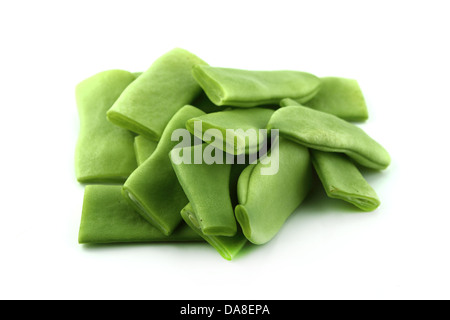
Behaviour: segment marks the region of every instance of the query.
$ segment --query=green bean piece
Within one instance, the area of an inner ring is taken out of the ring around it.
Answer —
[[[321,77],[322,84],[319,92],[310,100],[303,105],[313,109],[331,114],[348,121],[364,121],[368,119],[368,112],[366,103],[364,97],[357,81],[353,79],[334,77]],[[302,106],[299,102],[289,98],[285,98],[280,101],[280,107],[293,106]]]
[[[176,141],[172,141],[172,132],[176,129],[184,129],[185,123],[188,119],[204,114],[202,111],[192,106],[187,105],[180,109],[169,122],[153,154],[141,165],[134,171],[126,181],[123,187],[123,194],[135,209],[149,222],[164,233],[166,235],[170,235],[175,229],[181,221],[180,210],[188,203],[188,199],[178,181],[169,157],[169,152],[179,143]]]
[[[164,129],[169,121],[179,109],[186,105],[191,103],[200,93],[201,89],[192,76],[191,69],[195,64],[205,64],[205,62],[186,50],[176,48],[165,54],[159,58],[152,64],[150,68],[137,78],[120,96],[108,112],[107,117],[113,123],[155,141],[159,140]]]
[[[325,152],[311,149],[312,162],[326,192],[329,197],[343,200],[348,202],[365,211],[373,211],[380,205],[380,201],[376,193],[364,178],[353,162],[344,154]]]
[[[368,119],[368,112],[366,103],[363,94],[357,81],[353,79],[342,78],[338,77],[325,77],[321,78],[322,84],[320,90],[312,99],[305,103],[305,105],[319,111],[329,113],[348,121],[364,121]]]
[[[121,185],[88,185],[85,189],[80,227],[78,240],[80,244],[93,243],[146,242],[190,241],[200,241],[203,239],[188,226],[184,223],[177,228],[172,235],[168,236],[165,235],[151,225],[132,209],[123,197],[121,193]]]
[[[274,110],[263,108],[253,108],[249,109],[235,109],[212,113],[193,118],[187,121],[186,128],[197,137],[224,151],[237,155],[245,153],[245,154],[256,153],[263,144],[267,142],[267,137],[260,135],[259,129],[265,129],[269,120],[274,112]],[[202,121],[201,132],[197,130],[195,125],[196,121]],[[210,135],[211,129],[219,130],[220,135]]]
[[[200,228],[195,223],[195,218],[190,219],[196,215],[192,206],[190,202],[182,209],[181,214],[184,221],[200,236],[213,247],[217,250],[222,257],[227,260],[233,260],[236,256],[246,244],[247,240],[240,230],[235,235],[231,237],[225,236],[212,236],[203,234]]]
[[[170,155],[174,170],[183,189],[193,208],[190,218],[195,220],[194,224],[198,225],[204,235],[225,236],[234,236],[237,230],[237,226],[231,201],[230,194],[230,182],[231,164],[226,164],[223,158],[220,163],[214,163],[208,164],[204,160],[199,163],[195,163],[195,155],[196,151],[201,151],[200,156],[204,153],[206,148],[212,148],[206,144],[190,147],[177,149],[173,149]],[[179,159],[187,156],[189,163],[183,162],[179,163],[173,159]]]
[[[294,106],[303,106],[300,103],[290,98],[285,98],[280,101],[280,105],[281,107]]]
[[[278,139],[278,150],[273,148],[269,153],[273,156],[273,152],[278,152],[279,170],[275,175],[261,175],[261,168],[269,166],[260,161],[256,164],[251,164],[244,169],[238,180],[238,194],[239,204],[235,209],[235,214],[246,238],[254,244],[264,244],[271,240],[279,231],[288,218],[302,202],[310,190],[312,183],[312,172],[310,156],[307,148],[283,138]]]
[[[305,72],[281,70],[282,71],[256,71],[213,67],[205,65],[195,65],[192,70],[195,79],[203,89],[211,101],[219,106],[226,105],[238,107],[251,107],[269,104],[278,104],[281,99],[288,97],[303,102],[307,101],[313,97],[320,89],[320,79],[313,75]]]
[[[136,158],[138,166],[139,166],[147,160],[155,150],[157,146],[158,143],[152,140],[147,139],[146,137],[140,135],[135,137],[134,144],[134,151],[135,149]]]
[[[383,147],[360,128],[348,122],[333,115],[301,106],[288,106],[275,111],[268,124],[267,129],[279,129],[280,135],[296,142],[310,148],[323,151],[344,153],[361,165],[378,170],[387,168],[391,160],[389,154]]]
[[[110,70],[96,74],[81,82],[76,87],[76,100],[80,121],[80,129],[75,151],[75,171],[77,180],[82,183],[123,183],[137,166],[133,147],[134,135],[127,130],[115,126],[106,120],[106,113],[127,86],[135,80],[134,75],[127,71],[119,70]]]

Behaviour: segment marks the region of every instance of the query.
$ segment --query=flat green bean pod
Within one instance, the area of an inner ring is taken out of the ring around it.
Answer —
[[[106,113],[127,86],[134,81],[135,76],[128,71],[118,70],[109,70],[94,75],[78,84],[76,88],[76,99],[80,122],[80,130],[75,151],[75,169],[77,180],[83,183],[123,183],[137,166],[133,147],[134,135],[127,130],[115,126],[106,120]]]
[[[320,79],[313,75],[305,72],[284,70],[278,71],[256,71],[225,68],[212,67],[205,65],[195,65],[192,70],[194,77],[212,102],[219,106],[226,105],[238,107],[251,107],[269,104],[278,104],[281,99],[288,97],[303,102],[307,101],[313,97],[320,89]]]
[[[165,54],[156,60],[149,69],[139,76],[136,81],[123,92],[108,112],[107,115],[109,120],[113,123],[136,133],[143,135],[152,140],[158,141],[165,127],[169,121],[178,110],[185,105],[189,104],[200,94],[201,89],[192,76],[191,71],[192,67],[197,64],[205,64],[205,62],[186,50],[176,48]]]
[[[192,214],[189,216],[193,223],[199,227],[204,235],[225,236],[232,236],[236,234],[237,226],[231,201],[230,194],[230,182],[231,164],[226,164],[224,159],[221,159],[221,163],[213,163],[207,164],[204,159],[201,163],[196,164],[194,160],[196,149],[203,154],[206,149],[211,149],[211,146],[204,144],[178,149],[173,149],[170,154],[171,159],[174,170],[183,189],[193,208]],[[190,158],[188,163],[182,162],[175,160],[184,157]]]
[[[263,108],[252,108],[248,109],[235,109],[211,113],[190,119],[186,123],[186,128],[197,137],[224,151],[229,152],[236,155],[246,153],[257,153],[262,144],[267,142],[267,137],[260,135],[259,129],[265,129],[268,122],[274,111],[274,110]],[[202,122],[201,131],[197,130],[195,124],[198,120]],[[214,130],[218,130],[220,134],[211,136],[210,132]]]
[[[78,240],[80,244],[92,243],[145,242],[191,241],[202,241],[202,238],[188,226],[184,223],[177,228],[172,235],[166,236],[147,222],[131,208],[122,195],[120,185],[90,185],[85,188],[84,200]]]
[[[337,77],[323,77],[321,80],[322,84],[318,93],[310,100],[305,103],[305,105],[319,111],[329,113],[348,121],[364,121],[368,119],[368,112],[366,103],[358,82],[354,79],[350,79]]]
[[[130,203],[143,217],[166,235],[170,235],[175,229],[181,221],[180,210],[189,202],[183,190],[178,181],[169,157],[169,152],[179,143],[176,141],[172,141],[172,134],[175,129],[184,129],[185,123],[188,119],[204,114],[202,111],[192,106],[187,105],[180,109],[169,122],[153,154],[141,165],[134,171],[126,181],[123,187],[123,193]]]
[[[278,173],[271,175],[261,175],[261,168],[269,166],[261,162],[251,164],[243,170],[238,181],[238,194],[239,204],[235,209],[235,214],[246,238],[254,244],[263,244],[271,240],[279,231],[288,218],[302,202],[311,188],[312,180],[312,173],[310,157],[307,148],[283,138],[279,138],[278,144],[278,151],[272,147],[270,154],[274,156],[273,152],[278,152],[279,166]]]
[[[353,162],[344,154],[325,152],[311,149],[312,161],[315,169],[321,181],[326,192],[329,197],[343,200],[352,204],[365,211],[373,211],[380,205],[380,201],[376,193],[364,178]]]
[[[190,218],[197,216],[191,204],[190,203],[182,209],[181,214],[183,219],[194,231],[219,252],[221,256],[227,260],[232,260],[238,254],[248,241],[247,240],[240,230],[232,237],[226,236],[217,236],[205,235],[201,230],[198,225],[195,224],[195,218]]]
[[[279,129],[280,135],[296,142],[310,148],[323,151],[344,153],[361,165],[375,169],[384,169],[388,167],[391,161],[388,153],[383,147],[360,128],[348,122],[333,115],[301,106],[288,106],[275,111],[268,124],[267,129]]]
[[[135,137],[134,144],[134,148],[137,162],[138,166],[139,166],[148,159],[155,150],[157,146],[158,143],[156,141],[150,140],[143,136],[140,136],[140,135]]]

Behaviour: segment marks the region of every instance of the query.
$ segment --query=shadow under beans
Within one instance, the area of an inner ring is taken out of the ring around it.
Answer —
[[[303,221],[314,219],[316,217],[343,215],[360,214],[368,214],[353,205],[342,200],[329,198],[326,193],[317,177],[315,176],[312,189],[300,206],[299,206],[287,220],[285,224],[293,223],[297,224]],[[256,245],[248,242],[234,259],[235,261],[248,256],[258,250],[264,250],[264,246],[271,244],[269,243],[262,245]],[[286,228],[282,227],[278,233],[283,233]]]
[[[157,241],[153,242],[125,242],[103,243],[87,243],[81,245],[83,250],[114,250],[119,248],[140,247],[145,247],[154,246],[172,248],[174,247],[179,248],[186,248],[195,247],[206,246],[206,242],[202,241],[185,241],[187,242],[181,241],[180,242],[174,241]]]
[[[241,250],[235,257],[232,261],[236,261],[240,259],[250,255],[255,251],[260,250],[262,249],[264,245],[256,245],[250,242],[247,242]]]
[[[383,170],[379,170],[363,167],[359,166],[358,168],[365,179],[372,181],[373,180],[381,180],[386,178],[386,175],[388,175],[390,171],[390,167],[387,167],[389,168]]]
[[[339,214],[351,214],[366,213],[352,204],[342,200],[328,197],[318,176],[315,170],[313,173],[311,190],[304,200],[296,210],[293,215],[303,214],[301,215],[317,215],[330,213]],[[379,171],[373,170],[374,173]],[[370,170],[367,174],[371,174]]]
[[[326,193],[321,186],[315,186],[311,191],[300,206],[296,210],[293,214],[304,214],[317,215],[330,213],[345,214],[350,214],[367,213],[349,203],[345,201],[328,197]]]

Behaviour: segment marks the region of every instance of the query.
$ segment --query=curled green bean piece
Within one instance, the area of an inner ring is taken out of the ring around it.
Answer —
[[[170,51],[159,58],[152,64],[150,68],[137,78],[135,82],[124,91],[107,113],[108,119],[113,123],[136,133],[143,135],[152,140],[158,141],[165,127],[169,121],[178,110],[185,105],[189,104],[200,94],[201,89],[192,76],[191,69],[195,64],[206,64],[200,58],[185,50],[177,48]]]
[[[137,166],[133,147],[134,135],[127,130],[115,126],[106,120],[106,113],[127,86],[135,80],[134,75],[127,71],[119,70],[109,70],[94,75],[78,84],[76,88],[76,99],[80,122],[80,130],[75,152],[75,169],[77,180],[82,183],[123,183]]]
[[[195,218],[196,214],[193,208],[191,202],[182,209],[181,214],[184,221],[200,236],[220,253],[221,256],[227,260],[232,260],[241,250],[247,242],[247,240],[240,230],[233,236],[221,236],[205,235],[198,226],[195,222]]]
[[[195,164],[195,152],[199,151],[203,154],[206,148],[211,149],[211,147],[206,144],[177,149],[173,149],[170,154],[171,159],[174,170],[183,189],[193,208],[192,214],[189,216],[193,223],[199,227],[204,235],[225,236],[232,236],[236,234],[237,228],[236,222],[230,196],[230,182],[231,164],[226,164],[223,158],[220,163],[212,163],[208,164],[203,159],[201,163]],[[190,160],[188,161],[180,162],[176,161],[184,156]]]
[[[324,152],[311,149],[312,161],[315,169],[321,181],[326,192],[329,197],[343,200],[352,204],[365,211],[373,211],[380,205],[380,201],[376,193],[364,178],[358,169],[350,159],[345,155],[337,153]]]
[[[270,153],[278,152],[279,170],[275,175],[261,175],[261,168],[268,165],[261,162],[251,164],[244,169],[238,180],[238,194],[239,204],[235,209],[235,214],[246,238],[254,244],[263,244],[271,240],[279,231],[288,218],[302,202],[311,188],[312,180],[312,173],[310,156],[307,148],[283,138],[279,138],[277,149],[272,146]]]
[[[138,166],[139,166],[147,160],[155,150],[157,146],[158,143],[152,140],[147,139],[146,137],[140,135],[135,137],[134,144],[134,151],[135,149],[136,158]]]
[[[310,148],[323,151],[344,153],[361,165],[375,169],[384,169],[388,167],[391,160],[389,154],[383,147],[360,128],[348,122],[333,115],[301,106],[288,106],[275,111],[268,124],[267,129],[279,129],[280,135],[296,142]]]
[[[357,81],[353,79],[342,78],[338,77],[323,77],[321,79],[322,85],[319,91],[312,99],[305,103],[305,105],[319,111],[329,113],[348,121],[364,121],[368,119],[368,112],[366,103],[363,94]]]
[[[245,153],[256,153],[260,148],[262,144],[267,142],[267,136],[260,135],[259,129],[265,129],[268,122],[274,111],[274,110],[263,108],[253,108],[249,109],[235,109],[212,113],[193,118],[186,122],[186,128],[197,137],[224,151],[237,155]],[[201,131],[196,128],[196,121],[201,121]],[[214,134],[214,130],[218,130],[220,134]]]
[[[90,185],[85,188],[84,200],[78,240],[80,244],[93,243],[144,242],[192,241],[201,241],[202,239],[197,233],[184,223],[177,228],[172,235],[167,236],[148,223],[138,214],[131,208],[122,195],[120,185]]]
[[[320,86],[320,79],[313,75],[306,72],[281,70],[282,71],[255,71],[225,68],[212,67],[205,65],[195,65],[192,70],[193,76],[206,93],[210,100],[219,106],[226,105],[240,107],[251,107],[269,104],[278,104],[281,99],[288,97],[303,102],[307,101],[313,97],[319,90]]]
[[[188,199],[178,181],[169,157],[169,153],[174,147],[178,145],[178,141],[172,141],[172,134],[175,129],[184,129],[185,123],[188,119],[204,114],[202,111],[192,106],[187,105],[180,109],[169,122],[153,154],[141,165],[134,171],[126,181],[123,187],[123,194],[130,203],[143,217],[166,235],[170,235],[175,229],[181,221],[180,212],[183,207],[188,203]]]

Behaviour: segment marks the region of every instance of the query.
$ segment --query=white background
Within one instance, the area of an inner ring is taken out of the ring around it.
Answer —
[[[5,299],[444,299],[450,298],[450,212],[448,202],[449,158],[448,153],[449,121],[450,65],[448,1],[108,1],[0,1],[0,105],[1,111],[0,298]],[[340,201],[328,199],[322,193],[314,194],[293,214],[277,237],[264,246],[248,248],[235,260],[229,263],[206,244],[149,244],[84,247],[76,243],[84,188],[75,181],[73,155],[79,126],[73,88],[81,80],[100,71],[118,68],[134,71],[146,70],[156,58],[175,46],[192,51],[211,65],[251,69],[291,69],[311,72],[319,76],[340,76],[358,79],[368,104],[371,119],[361,126],[390,152],[393,162],[386,171],[365,174],[383,202],[380,208],[373,213],[360,213]]]

